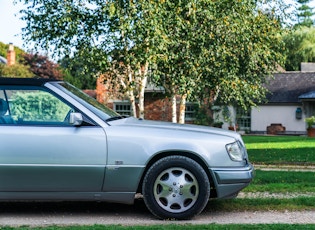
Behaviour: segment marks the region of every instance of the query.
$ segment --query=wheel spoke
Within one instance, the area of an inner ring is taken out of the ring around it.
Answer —
[[[197,181],[189,182],[185,181],[187,182],[184,184],[182,189],[181,190],[186,199],[190,199],[189,198],[194,200],[197,199],[197,196],[199,192],[198,189],[198,185]]]
[[[172,190],[170,190],[171,186],[168,182],[169,181],[160,181],[156,184],[154,194],[155,192],[156,197],[168,197],[170,194],[171,196]]]

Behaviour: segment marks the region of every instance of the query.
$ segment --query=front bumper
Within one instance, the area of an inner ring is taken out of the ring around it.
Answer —
[[[245,167],[239,168],[212,168],[211,170],[213,174],[214,181],[216,189],[217,197],[218,198],[232,197],[236,195],[239,191],[246,187],[251,182],[254,177],[254,169],[253,165],[249,164]]]

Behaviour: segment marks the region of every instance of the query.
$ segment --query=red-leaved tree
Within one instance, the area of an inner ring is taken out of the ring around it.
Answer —
[[[23,55],[24,61],[23,65],[24,64],[30,66],[30,70],[35,76],[40,78],[57,79],[62,79],[63,77],[62,72],[58,64],[55,63],[49,60],[47,56],[45,56],[37,54],[29,54],[27,53]]]

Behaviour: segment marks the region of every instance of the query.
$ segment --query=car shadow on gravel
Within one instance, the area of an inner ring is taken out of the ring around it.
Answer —
[[[53,216],[65,218],[74,217],[74,218],[101,217],[111,218],[115,219],[119,216],[119,219],[128,219],[148,221],[157,221],[158,219],[153,215],[150,212],[146,207],[142,198],[137,198],[133,205],[103,202],[89,202],[91,201],[83,202],[71,201],[61,202],[34,202],[30,201],[22,202],[0,202],[0,216],[8,218],[9,217],[22,217],[26,218],[47,217],[53,217]],[[220,204],[215,201],[209,201],[203,212],[191,219],[195,221],[199,219],[207,219],[215,213],[219,214],[222,209],[220,208]],[[175,221],[173,220],[167,219],[170,221]]]
[[[73,215],[90,214],[97,214],[120,215],[122,216],[127,215],[129,216],[134,214],[143,216],[152,217],[152,216],[146,207],[142,199],[136,199],[134,204],[132,205],[102,202],[51,202],[0,202],[0,215],[5,214],[12,214],[16,215],[21,214],[39,214],[43,215],[56,214],[69,214]]]

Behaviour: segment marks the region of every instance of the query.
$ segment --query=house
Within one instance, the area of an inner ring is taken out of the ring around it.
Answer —
[[[258,133],[265,133],[276,134],[279,132],[290,134],[306,134],[306,124],[304,119],[315,114],[315,69],[311,72],[307,72],[302,68],[302,72],[287,72],[274,74],[274,78],[270,80],[266,86],[270,92],[267,96],[268,103],[260,105],[256,108],[252,108],[251,113],[251,132]],[[274,130],[271,129],[273,125]]]
[[[306,134],[306,124],[304,119],[315,114],[315,64],[306,63],[302,63],[302,71],[296,72],[285,72],[275,73],[271,79],[267,82],[266,87],[269,91],[266,104],[261,104],[247,111],[237,107],[227,107],[229,112],[229,121],[225,120],[222,127],[227,130],[229,126],[237,124],[240,130],[252,133],[263,134],[283,134],[302,135]],[[151,120],[171,121],[171,107],[170,98],[166,98],[163,89],[148,85],[145,92],[145,118]],[[121,97],[109,97],[114,92],[108,92],[103,84],[98,81],[98,86],[96,91],[97,99],[106,104],[114,110],[124,115],[131,115],[131,105],[127,98]],[[193,123],[194,117],[194,103],[186,103],[186,118],[185,123]],[[224,121],[222,114],[223,108],[213,108],[214,112],[214,120]]]

